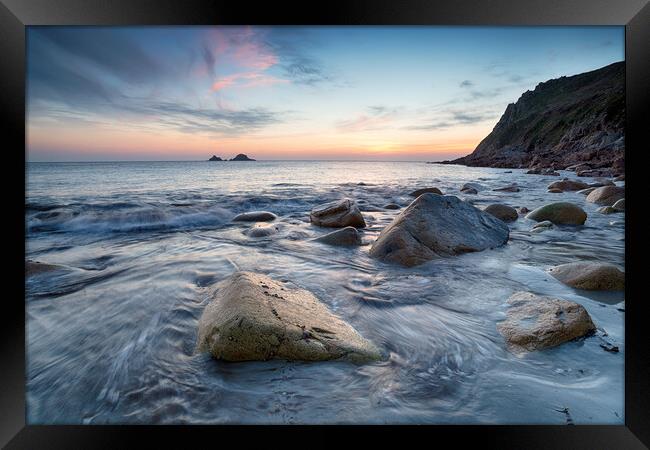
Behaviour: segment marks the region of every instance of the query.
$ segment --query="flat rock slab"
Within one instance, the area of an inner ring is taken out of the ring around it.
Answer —
[[[353,227],[346,227],[327,234],[315,239],[315,241],[321,242],[329,245],[342,246],[356,246],[362,244],[362,240],[359,232]]]
[[[510,307],[507,312],[506,319],[497,325],[497,329],[504,338],[509,349],[514,352],[533,351],[557,346],[563,343],[594,333],[596,328],[585,308],[574,302],[549,297],[541,296],[527,292],[517,292],[510,297],[508,301]]]
[[[547,220],[555,224],[578,225],[583,225],[587,218],[587,215],[584,210],[578,206],[568,202],[557,202],[555,203],[547,204],[532,211],[526,215],[526,218],[539,222]]]
[[[214,358],[229,361],[245,361],[274,359],[316,361],[339,359],[362,363],[382,359],[377,347],[363,337],[348,324],[333,314],[310,291],[290,287],[265,275],[248,272],[237,272],[217,286],[212,300],[205,309],[199,321],[197,349],[211,353]]]
[[[604,186],[595,189],[587,195],[586,200],[589,202],[604,206],[611,206],[619,200],[625,198],[625,188],[616,186]]]
[[[57,271],[64,270],[70,270],[65,266],[59,265],[40,262],[39,261],[27,260],[25,263],[25,275],[29,277],[30,276]]]
[[[616,291],[624,290],[625,284],[625,274],[615,266],[611,264],[596,262],[574,262],[553,267],[548,271],[551,275],[563,283],[578,289]]]
[[[427,193],[418,197],[385,228],[380,233],[370,250],[370,255],[383,261],[399,263],[405,266],[414,266],[439,257],[479,251],[504,245],[509,238],[509,228],[504,222],[453,196],[444,196]]]
[[[253,211],[239,214],[234,217],[232,221],[257,222],[266,222],[275,220],[277,217],[276,215],[270,212],[266,211]]]
[[[314,225],[326,227],[343,227],[352,226],[358,228],[362,228],[366,226],[365,221],[358,207],[355,202],[348,198],[327,203],[312,210],[310,214],[310,220]]]

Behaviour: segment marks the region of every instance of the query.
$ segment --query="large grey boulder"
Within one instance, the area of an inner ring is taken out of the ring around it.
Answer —
[[[497,324],[497,329],[504,338],[509,349],[515,352],[539,350],[556,346],[571,340],[595,333],[596,328],[585,308],[574,302],[548,297],[536,295],[528,292],[517,292],[508,299],[509,308],[505,320]]]
[[[314,361],[341,359],[361,363],[381,359],[381,354],[377,347],[363,337],[348,324],[333,314],[310,292],[304,289],[292,288],[265,275],[248,272],[237,272],[217,286],[212,300],[205,309],[199,321],[197,349],[211,354],[214,358],[229,361],[243,361],[276,359]]]
[[[526,218],[539,222],[548,220],[555,224],[580,225],[584,224],[587,218],[587,215],[584,210],[576,205],[566,202],[557,202],[555,203],[547,204],[532,211],[526,215]]]
[[[362,228],[366,226],[365,221],[357,205],[351,199],[345,198],[341,200],[330,202],[313,209],[310,214],[310,220],[314,225],[326,227],[343,227],[352,226],[358,228]]]
[[[587,201],[593,203],[604,206],[611,206],[619,200],[625,197],[625,188],[616,186],[603,186],[596,189],[587,195],[586,199]]]
[[[625,274],[615,266],[611,264],[596,262],[576,262],[559,265],[549,269],[549,273],[561,282],[577,289],[594,290],[624,290],[625,284]]]
[[[453,196],[444,196],[428,193],[418,197],[405,209],[382,231],[370,249],[370,255],[383,261],[394,262],[407,266],[414,266],[439,257],[483,250],[500,246],[507,242],[509,235],[509,228],[504,222]]]

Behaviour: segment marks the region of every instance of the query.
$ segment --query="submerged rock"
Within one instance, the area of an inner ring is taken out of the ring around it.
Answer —
[[[392,203],[391,203],[384,206],[384,209],[395,210],[400,209],[400,206],[396,204]]]
[[[261,237],[265,237],[270,236],[275,234],[280,230],[278,225],[258,223],[254,225],[251,229],[247,230],[246,234],[250,237],[255,237],[253,238]]]
[[[363,244],[360,234],[356,228],[350,226],[331,232],[314,240],[331,245],[344,246],[354,246]]]
[[[586,221],[587,215],[581,208],[571,203],[565,202],[558,202],[545,205],[534,210],[526,215],[526,218],[539,222],[548,220],[556,224],[581,225]]]
[[[429,187],[431,188],[425,188],[416,190],[410,193],[409,195],[413,197],[417,197],[425,193],[431,193],[435,194],[442,195],[442,193],[439,188],[433,187]]]
[[[617,201],[625,197],[625,190],[623,187],[613,186],[603,186],[596,189],[589,194],[586,199],[589,202],[594,203],[599,205],[610,206],[614,204]]]
[[[219,284],[212,300],[205,309],[199,321],[197,350],[209,352],[214,358],[229,361],[244,361],[277,359],[311,361],[341,359],[362,363],[380,359],[381,355],[377,347],[363,337],[348,324],[335,315],[309,291],[290,287],[265,275],[248,272],[237,272]]]
[[[622,212],[616,209],[611,206],[604,206],[597,209],[597,212],[604,214],[609,214]]]
[[[596,189],[595,187],[591,187],[589,188],[583,189],[578,191],[577,193],[581,194],[586,196],[587,195]]]
[[[314,225],[326,227],[344,227],[351,226],[361,228],[366,226],[364,219],[357,205],[351,199],[345,198],[344,199],[327,203],[319,207],[313,209],[310,214],[310,220]]]
[[[513,208],[507,205],[499,204],[491,204],[484,209],[484,213],[485,212],[494,216],[505,222],[510,222],[514,221],[518,219],[518,215],[517,211]]]
[[[556,188],[555,188],[548,189],[547,193],[563,193],[564,191],[560,190],[562,189]]]
[[[583,182],[574,180],[565,179],[558,181],[554,182],[548,185],[548,190],[554,189],[558,189],[561,191],[577,191],[588,188],[589,186],[588,184]]]
[[[544,231],[550,229],[554,227],[553,223],[551,221],[545,220],[547,221],[543,221],[536,224],[532,227],[531,232],[536,232],[536,233]]]
[[[370,255],[384,261],[393,262],[408,266],[414,266],[439,257],[483,250],[500,246],[507,242],[509,235],[509,228],[504,222],[453,196],[444,196],[432,194],[423,194],[416,199],[391,222],[380,234],[370,249]]]
[[[270,212],[266,211],[255,211],[249,212],[239,214],[234,217],[232,221],[257,222],[266,222],[275,220],[277,217],[276,215]]]
[[[520,190],[520,188],[515,184],[512,185],[493,189],[493,191],[497,191],[514,192],[519,192]]]
[[[563,283],[577,289],[594,290],[602,290],[615,291],[624,290],[625,282],[625,274],[615,266],[611,264],[596,262],[574,262],[553,267],[548,271],[551,275]]]
[[[468,195],[474,195],[478,193],[479,192],[475,189],[473,188],[469,188],[467,189],[461,190],[461,193]]]
[[[612,206],[615,210],[623,212],[624,210],[625,212],[625,199],[623,198],[614,203]]]
[[[595,333],[596,328],[585,308],[574,302],[536,295],[528,292],[517,292],[510,297],[508,301],[510,307],[507,312],[506,319],[497,325],[498,331],[504,338],[510,350],[517,352],[539,350],[556,346],[571,340]]]
[[[465,183],[461,186],[460,191],[463,192],[473,190],[478,192],[479,191],[484,189],[484,186],[478,183],[470,182],[466,183]]]
[[[52,272],[60,270],[65,270],[68,268],[61,265],[45,263],[37,261],[31,260],[27,260],[25,263],[25,273],[27,277],[39,274]]]
[[[520,207],[518,210],[519,214],[525,214],[531,211],[526,207]]]

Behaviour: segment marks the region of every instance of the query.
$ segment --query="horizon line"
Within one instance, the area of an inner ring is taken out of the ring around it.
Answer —
[[[239,161],[223,160],[219,161],[199,160],[92,160],[48,161],[32,161],[26,160],[25,163],[103,163],[130,162],[134,163],[137,162],[141,163],[152,162],[306,162],[304,161],[314,162],[387,162],[441,162],[446,160],[393,160],[363,160],[341,159],[256,159],[251,161]]]

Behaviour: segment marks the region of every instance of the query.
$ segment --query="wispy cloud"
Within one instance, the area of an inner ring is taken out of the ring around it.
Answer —
[[[464,80],[458,85],[462,88],[469,88],[475,85],[474,84],[472,81],[468,80]]]
[[[405,127],[406,130],[423,131],[429,131],[446,129],[458,126],[467,125],[471,125],[494,119],[499,116],[499,113],[489,110],[468,112],[455,109],[448,109],[439,112],[433,117],[418,124]]]
[[[360,114],[354,118],[337,122],[336,127],[340,132],[349,132],[370,131],[384,129],[390,126],[395,120],[399,110],[399,108],[391,108],[379,105],[368,106],[365,113]]]

